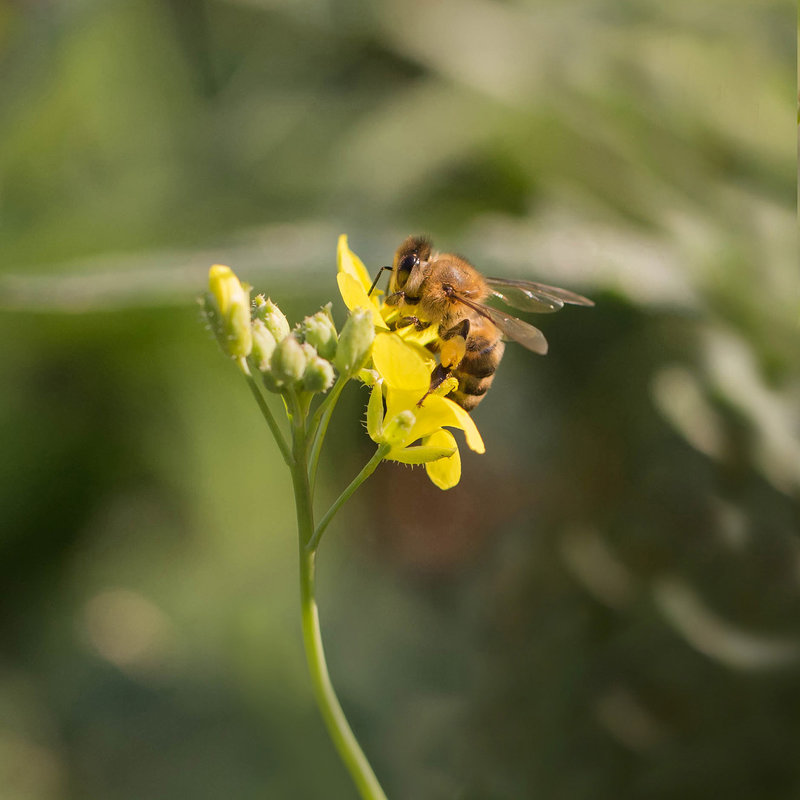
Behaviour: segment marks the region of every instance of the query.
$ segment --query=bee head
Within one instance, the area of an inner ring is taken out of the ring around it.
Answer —
[[[394,258],[392,284],[395,291],[402,290],[406,283],[412,271],[420,264],[428,261],[432,251],[432,244],[425,236],[409,236],[397,250]]]

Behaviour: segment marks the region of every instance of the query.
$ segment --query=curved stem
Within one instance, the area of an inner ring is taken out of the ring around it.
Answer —
[[[334,745],[364,800],[386,800],[386,796],[348,723],[334,690],[328,672],[322,643],[318,613],[315,598],[315,566],[316,552],[308,547],[314,534],[312,498],[306,459],[306,435],[304,419],[296,419],[293,427],[294,437],[294,463],[292,467],[292,474],[296,503],[299,539],[302,631],[306,656],[316,701]]]
[[[327,668],[321,637],[317,607],[315,599],[315,563],[316,553],[300,546],[301,607],[303,639],[315,697],[329,733],[363,800],[388,800],[366,757],[360,747],[346,719],[332,686]]]
[[[370,460],[331,506],[317,526],[311,538],[306,546],[309,551],[315,551],[318,547],[322,535],[336,513],[368,477],[372,474],[391,448],[389,444],[381,444]]]

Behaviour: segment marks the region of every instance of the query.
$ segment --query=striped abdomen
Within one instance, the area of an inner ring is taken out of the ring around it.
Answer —
[[[470,411],[478,405],[494,380],[494,374],[503,354],[505,345],[498,336],[489,337],[479,333],[471,333],[467,340],[465,356],[452,374],[459,380],[459,388],[451,392],[448,396],[466,410]]]

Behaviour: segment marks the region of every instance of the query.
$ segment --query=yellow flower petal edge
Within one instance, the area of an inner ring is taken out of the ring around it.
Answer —
[[[416,465],[432,463],[452,456],[457,453],[457,445],[451,435],[452,442],[451,446],[418,445],[390,451],[386,458],[387,460],[391,460],[410,465]]]
[[[382,388],[380,382],[375,382],[371,390],[367,408],[367,430],[371,439],[376,442],[380,442],[380,438],[383,431],[383,407]]]
[[[348,245],[348,239],[346,234],[341,234],[338,239],[337,252],[337,268],[340,273],[347,273],[357,280],[362,286],[365,292],[368,292],[371,285],[371,281],[368,273],[363,263],[357,255],[351,251]]]
[[[475,452],[481,454],[485,453],[485,445],[474,421],[467,411],[453,401],[445,397],[439,398],[450,407],[450,412],[462,423],[455,427],[459,427],[464,431],[466,440],[469,447]]]
[[[461,474],[461,464],[460,455],[454,438],[450,432],[445,430],[439,430],[425,440],[425,446],[432,447],[447,447],[449,443],[455,450],[451,456],[426,463],[425,468],[429,478],[439,489],[446,490],[458,484]]]
[[[362,284],[348,272],[339,272],[337,276],[337,281],[341,295],[346,305],[351,311],[357,308],[361,308],[369,310],[372,314],[373,324],[378,328],[388,330],[388,327],[384,321],[376,304],[372,302]]]

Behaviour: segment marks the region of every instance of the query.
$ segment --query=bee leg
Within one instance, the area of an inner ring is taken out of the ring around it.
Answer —
[[[415,316],[406,316],[401,318],[395,323],[395,327],[398,328],[413,325],[417,331],[422,331],[431,323],[421,320]]]
[[[402,302],[411,305],[418,303],[420,298],[407,295],[404,291],[401,290],[388,295],[384,300],[384,303],[391,306],[398,305]]]
[[[466,344],[470,329],[470,319],[464,319],[447,330],[439,329],[439,335],[442,341],[440,348],[440,362],[432,373],[429,389],[416,405],[420,408],[424,400],[452,375],[452,371],[457,368],[463,359],[466,352]]]
[[[417,407],[421,407],[425,399],[441,385],[446,380],[450,377],[451,371],[440,364],[434,370],[431,375],[431,379],[429,389],[417,403]]]
[[[443,366],[450,370],[455,369],[462,361],[466,352],[466,344],[470,329],[470,319],[464,319],[446,331],[440,331],[440,336],[443,341],[440,350],[440,361]]]
[[[404,298],[404,292],[398,291],[388,295],[384,299],[384,304],[387,305],[392,306],[400,304]]]

